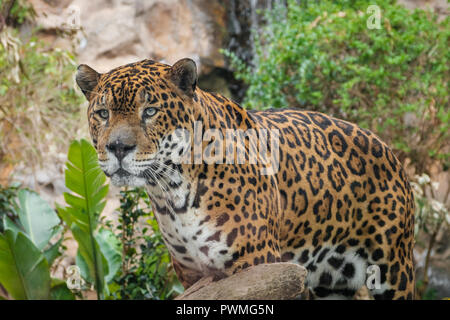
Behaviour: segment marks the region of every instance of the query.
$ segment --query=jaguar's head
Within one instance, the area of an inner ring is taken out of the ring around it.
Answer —
[[[193,121],[193,109],[197,78],[196,63],[190,59],[183,59],[171,66],[147,60],[119,67],[108,72],[101,74],[86,65],[79,65],[76,81],[89,102],[88,113],[89,128],[92,140],[98,154],[99,163],[105,174],[111,178],[113,184],[119,186],[143,186],[152,178],[150,168],[159,165],[163,165],[169,158],[171,154],[179,152],[179,146],[172,141],[173,133],[180,128],[188,129]]]

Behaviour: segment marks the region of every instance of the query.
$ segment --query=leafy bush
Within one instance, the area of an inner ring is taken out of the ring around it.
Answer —
[[[26,159],[33,165],[40,164],[44,153],[47,161],[67,148],[79,124],[80,106],[83,98],[76,94],[73,74],[76,66],[73,55],[70,51],[53,48],[43,41],[38,39],[36,30],[21,32],[17,26],[25,20],[33,18],[33,10],[28,1],[15,1],[9,12],[3,13],[12,1],[1,2],[0,21],[0,161],[16,162],[21,159]],[[3,25],[4,20],[7,24]]]
[[[237,77],[244,80],[249,86],[244,103],[246,107],[259,109],[287,107],[297,107],[315,110],[353,121],[376,132],[394,147],[402,161],[407,155],[421,174],[433,160],[443,161],[445,169],[449,167],[450,115],[448,88],[450,51],[448,49],[450,26],[448,17],[439,23],[436,15],[420,10],[412,12],[392,1],[385,0],[373,1],[369,5],[377,4],[381,9],[381,29],[368,29],[367,22],[372,13],[365,13],[369,4],[365,1],[301,1],[302,5],[293,0],[289,0],[287,7],[279,6],[265,15],[267,23],[260,33],[255,34],[255,54],[254,66],[245,65],[231,53],[227,53],[237,71]]]
[[[135,189],[121,191],[120,206],[118,210],[120,213],[118,231],[118,235],[121,239],[123,256],[121,269],[115,278],[111,290],[113,299],[170,299],[184,291],[170,263],[170,255],[164,243],[154,215],[150,210],[150,204],[148,196],[145,190],[137,188]]]

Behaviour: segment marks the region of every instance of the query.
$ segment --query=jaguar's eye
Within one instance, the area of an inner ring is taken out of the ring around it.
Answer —
[[[153,107],[148,107],[150,108],[146,108],[143,113],[144,117],[150,117],[154,116],[157,112],[157,109]]]
[[[107,118],[108,120],[109,115],[109,111],[106,109],[100,109],[102,110],[98,110],[97,112],[101,118],[106,120]]]

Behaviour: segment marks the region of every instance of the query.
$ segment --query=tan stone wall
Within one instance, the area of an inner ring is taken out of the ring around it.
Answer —
[[[223,45],[223,38],[226,33],[226,10],[221,1],[196,0],[71,0],[57,1],[31,0],[38,15],[38,25],[49,31],[47,35],[49,41],[53,41],[56,46],[68,46],[69,44],[55,36],[51,37],[51,31],[64,25],[68,27],[78,24],[82,27],[78,35],[79,44],[76,49],[79,62],[88,64],[102,72],[107,71],[114,67],[147,58],[163,61],[171,64],[184,57],[190,57],[196,61],[201,73],[207,72],[210,67],[224,67],[224,60],[219,50]]]

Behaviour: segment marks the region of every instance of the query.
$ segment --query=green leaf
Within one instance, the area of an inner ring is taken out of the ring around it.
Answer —
[[[28,299],[33,300],[48,299],[50,290],[50,274],[47,261],[43,255],[39,250],[27,236],[21,232],[15,233],[10,230],[6,230],[4,234],[0,234],[0,282],[3,286],[14,299]]]
[[[105,276],[109,274],[109,263],[107,257],[112,260],[111,248],[104,245],[100,246],[98,242],[105,240],[101,237],[97,239],[96,232],[99,221],[99,216],[105,205],[105,198],[108,192],[108,187],[105,176],[98,164],[96,151],[85,139],[71,142],[68,154],[67,168],[65,172],[65,177],[66,187],[73,193],[64,193],[65,202],[69,205],[65,208],[58,208],[58,212],[60,216],[70,228],[76,241],[78,242],[78,249],[76,261],[81,270],[82,276],[89,282],[94,282],[99,298],[103,298],[103,291],[107,288],[105,284]],[[115,269],[115,263],[111,263]]]
[[[48,243],[54,235],[54,228],[61,222],[54,210],[50,207],[48,203],[41,198],[38,194],[27,190],[20,190],[18,194],[19,202],[18,215],[21,223],[26,233],[40,251],[49,244]]]

